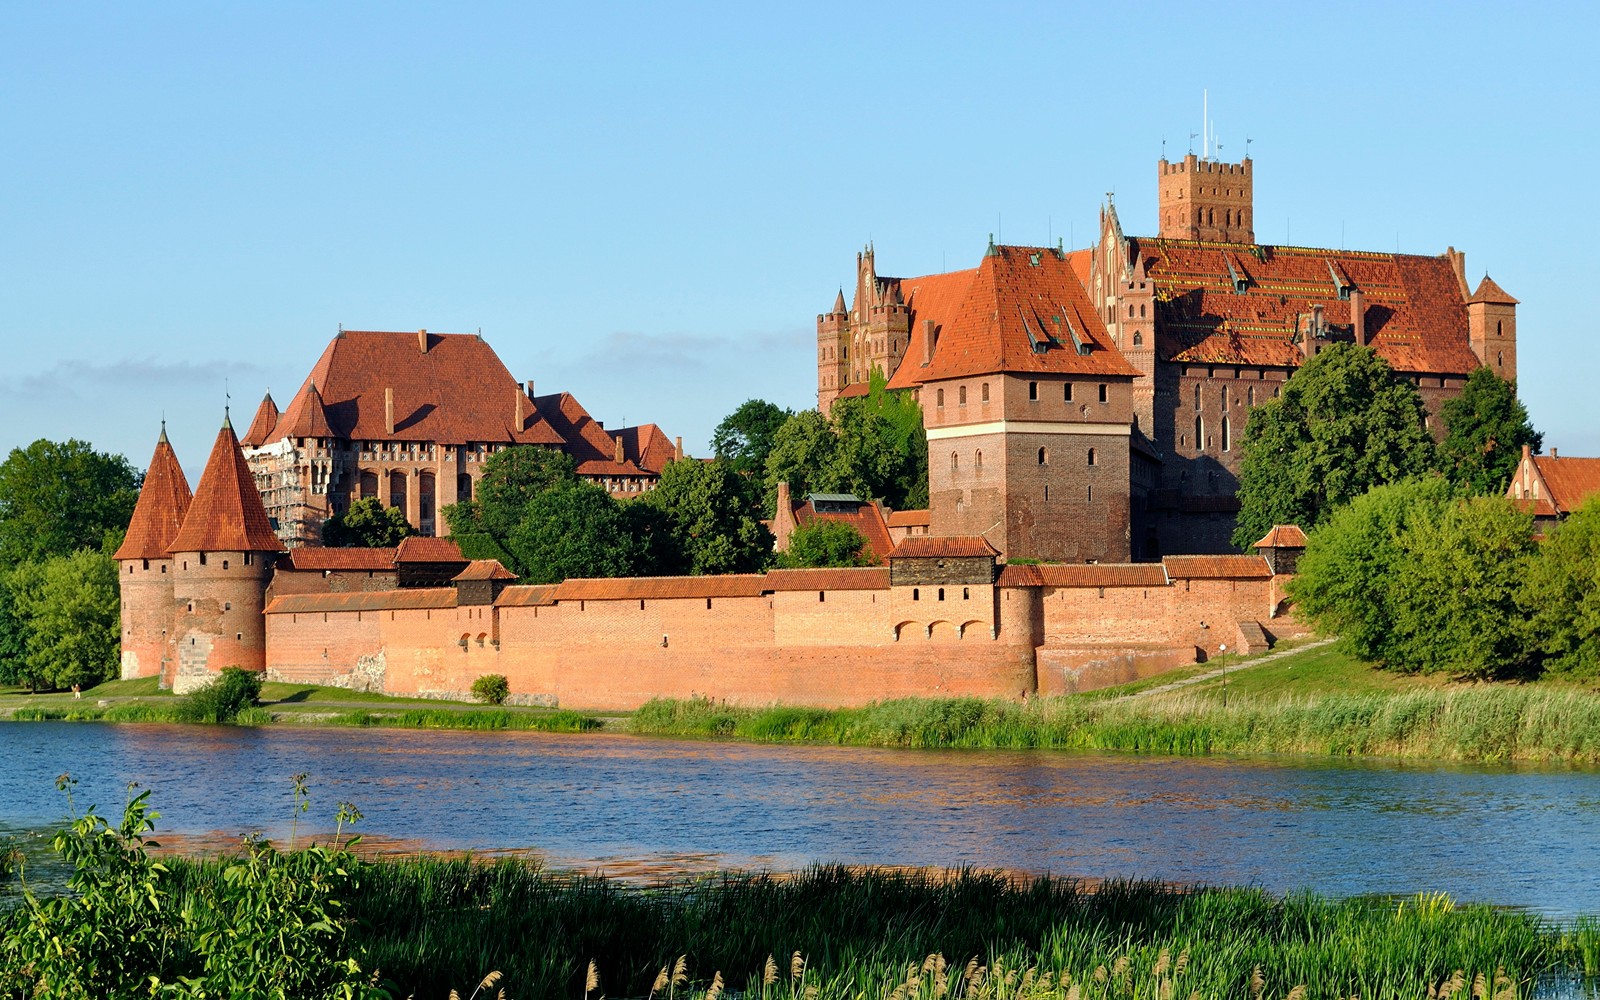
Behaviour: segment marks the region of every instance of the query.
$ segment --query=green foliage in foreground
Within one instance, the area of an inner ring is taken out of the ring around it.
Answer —
[[[0,680],[15,681],[37,687],[65,689],[75,684],[88,687],[115,676],[119,657],[120,609],[116,563],[107,552],[84,548],[69,554],[46,557],[20,565],[0,582],[7,592],[4,630],[11,634],[7,644],[15,647],[14,655],[0,665]]]
[[[873,564],[872,560],[863,554],[867,539],[853,526],[844,522],[828,520],[816,520],[798,527],[791,534],[787,550],[778,555],[777,564],[783,568],[855,567]]]
[[[395,547],[407,537],[417,534],[416,530],[406,519],[404,512],[398,507],[385,507],[377,497],[368,497],[354,500],[345,512],[332,515],[322,525],[323,544],[328,547]]]
[[[236,858],[158,860],[149,854],[147,797],[139,795],[115,828],[91,811],[55,838],[55,850],[75,869],[66,892],[50,898],[26,891],[22,905],[0,920],[0,998],[436,997],[493,969],[517,997],[663,996],[711,1000],[727,990],[770,1000],[848,1000],[895,995],[911,1000],[1101,1000],[1190,996],[1242,998],[1513,998],[1528,994],[1537,975],[1559,967],[1590,971],[1600,940],[1592,922],[1561,931],[1532,914],[1456,904],[1444,896],[1333,901],[1302,893],[1279,899],[1257,890],[1189,888],[1136,882],[1017,881],[1000,874],[815,868],[794,876],[728,875],[682,879],[643,889],[599,877],[548,873],[528,861],[413,858],[363,862],[342,843],[284,852],[252,840]],[[305,805],[304,787],[296,777],[296,809]],[[360,815],[341,805],[340,824]]]
[[[236,721],[241,713],[258,705],[263,676],[258,672],[245,670],[238,667],[225,667],[216,679],[187,696],[177,707],[178,721],[201,723],[231,723]]]
[[[480,700],[489,704],[502,705],[510,694],[508,679],[502,674],[486,674],[475,679],[471,686],[471,693]]]
[[[401,711],[358,710],[340,714],[328,720],[332,724],[365,727],[480,730],[504,730],[550,732],[586,732],[598,729],[603,725],[599,720],[571,710],[561,710],[540,713],[518,712],[503,709],[491,710],[459,711],[443,709],[412,709]]]
[[[1172,693],[1119,701],[1067,697],[1035,699],[1025,704],[975,699],[901,699],[858,708],[833,710],[793,707],[733,708],[706,700],[653,700],[632,716],[631,729],[640,734],[739,738],[767,742],[805,742],[914,748],[1047,749],[1117,751],[1180,755],[1267,753],[1394,757],[1462,761],[1537,760],[1600,763],[1600,697],[1586,692],[1537,688],[1464,687],[1397,694],[1333,694],[1303,698],[1218,700],[1202,693]]]

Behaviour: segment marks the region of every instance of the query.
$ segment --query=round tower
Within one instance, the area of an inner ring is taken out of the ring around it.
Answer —
[[[163,427],[124,540],[114,556],[119,564],[121,631],[120,677],[124,680],[161,675],[175,648],[171,632],[174,595],[170,544],[179,531],[191,501],[192,493]]]
[[[263,672],[266,667],[264,605],[275,557],[284,550],[273,529],[230,422],[225,418],[183,523],[170,546],[173,584],[173,633],[175,652],[162,676],[162,685],[181,695],[209,683],[227,666]]]

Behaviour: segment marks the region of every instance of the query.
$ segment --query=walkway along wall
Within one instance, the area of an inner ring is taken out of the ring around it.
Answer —
[[[267,678],[421,696],[464,697],[475,677],[503,673],[517,702],[626,711],[656,697],[710,697],[738,704],[858,705],[898,697],[1005,697],[1082,690],[1117,683],[1192,661],[1240,642],[1241,623],[1268,619],[1271,573],[1259,557],[1216,557],[1223,563],[1168,566],[1162,564],[1008,567],[988,577],[994,583],[938,582],[925,574],[901,574],[914,584],[891,585],[888,569],[778,570],[763,575],[566,581],[560,585],[507,587],[489,604],[465,604],[455,587],[275,596],[266,609]]]

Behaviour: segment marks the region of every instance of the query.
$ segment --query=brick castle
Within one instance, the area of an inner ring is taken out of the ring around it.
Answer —
[[[481,674],[504,673],[519,701],[628,709],[656,696],[710,695],[735,701],[846,704],[910,695],[1057,693],[1124,681],[1228,649],[1257,649],[1285,627],[1281,585],[1305,539],[1292,525],[1274,529],[1250,556],[1228,554],[1241,435],[1250,407],[1273,396],[1301,362],[1340,340],[1371,346],[1421,390],[1437,434],[1439,407],[1480,364],[1516,376],[1515,301],[1487,277],[1472,291],[1458,252],[1434,257],[1255,244],[1251,165],[1191,157],[1159,166],[1159,235],[1129,238],[1107,202],[1097,245],[1081,250],[989,245],[975,268],[917,278],[880,277],[871,246],[858,256],[854,297],[817,318],[818,406],[864,392],[874,370],[921,401],[929,450],[929,511],[869,513],[852,497],[780,503],[780,528],[816,517],[879,517],[872,568],[696,578],[569,580],[557,586],[517,586],[497,563],[467,562],[447,539],[410,539],[399,551],[308,548],[321,519],[363,496],[399,507],[428,534],[444,534],[437,507],[471,496],[485,456],[515,443],[567,449],[579,459],[578,471],[622,494],[647,488],[680,449],[652,425],[608,434],[567,395],[536,397],[475,336],[341,332],[283,413],[267,398],[241,443],[225,420],[193,498],[163,432],[123,549],[123,676],[153,676],[181,692],[236,664],[281,679],[418,695],[461,696]]]

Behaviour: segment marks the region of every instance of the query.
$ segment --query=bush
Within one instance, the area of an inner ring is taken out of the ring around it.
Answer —
[[[500,705],[505,702],[509,694],[509,686],[506,676],[497,674],[482,675],[474,681],[471,687],[471,691],[474,696],[489,704]]]
[[[258,704],[262,681],[260,673],[237,667],[226,667],[215,681],[189,695],[179,707],[178,715],[181,721],[197,723],[232,723],[237,721],[241,712]]]

